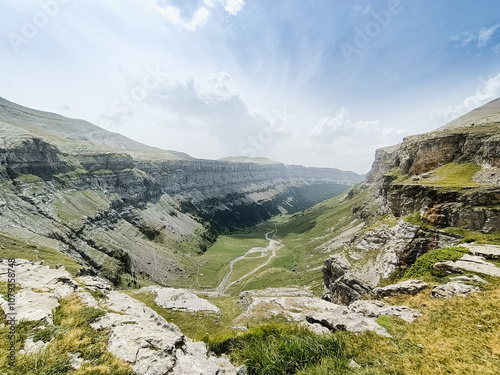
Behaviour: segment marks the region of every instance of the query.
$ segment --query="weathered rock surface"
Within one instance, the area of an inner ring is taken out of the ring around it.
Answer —
[[[96,329],[110,329],[110,334],[108,350],[116,356],[132,364],[134,371],[141,375],[162,375],[171,374],[186,375],[190,374],[213,375],[219,374],[221,370],[217,363],[225,360],[207,355],[208,351],[205,344],[201,342],[192,342],[184,336],[177,326],[168,322],[153,310],[136,300],[122,293],[111,291],[105,306],[116,313],[109,313],[91,325]],[[227,360],[224,366],[234,371],[234,367]]]
[[[371,288],[364,282],[352,276],[349,271],[351,266],[348,260],[341,254],[336,254],[326,260],[322,272],[326,292],[323,296],[324,299],[334,303],[346,305],[356,300],[361,299],[370,292]]]
[[[471,244],[465,243],[467,244],[462,244],[461,246],[465,247],[474,255],[482,256],[483,257],[487,259],[500,259],[500,246],[496,245],[484,244]]]
[[[96,276],[82,276],[75,279],[80,282],[86,286],[86,288],[92,291],[96,291],[98,290],[104,293],[111,291],[112,287],[112,286],[106,279]]]
[[[487,281],[476,275],[471,275],[473,276],[462,276],[450,277],[450,280],[453,281],[474,282],[477,283],[483,283],[483,284],[487,283]]]
[[[500,268],[491,263],[488,262],[482,257],[466,254],[463,257],[456,261],[439,262],[434,265],[434,268],[439,269],[443,269],[448,270],[454,272],[460,272],[467,271],[480,273],[492,276],[500,277]]]
[[[407,294],[414,295],[424,289],[428,287],[428,284],[424,282],[419,280],[415,280],[411,279],[395,284],[388,285],[384,287],[378,287],[373,289],[373,293],[379,297],[394,296],[398,294]]]
[[[315,333],[322,334],[337,330],[346,330],[359,333],[368,330],[372,330],[387,337],[387,331],[374,320],[381,315],[398,316],[405,320],[411,322],[421,314],[416,310],[403,306],[393,306],[377,301],[357,301],[347,306],[335,304],[316,297],[308,290],[297,288],[272,288],[257,291],[247,291],[241,293],[241,303],[247,306],[247,311],[232,322],[240,325],[250,321],[269,319],[275,317],[284,317],[290,321],[299,322]]]
[[[357,333],[361,333],[368,330],[373,331],[378,334],[389,338],[390,336],[385,328],[377,324],[373,319],[364,317],[360,314],[353,313],[349,314],[339,314],[317,313],[311,313],[306,316],[307,321],[310,323],[318,323],[328,328],[332,331],[342,330]]]
[[[110,290],[110,285],[104,280],[94,277],[82,277],[78,280],[92,290],[100,290],[106,292],[107,297],[102,304],[109,312],[91,325],[95,330],[107,330],[109,335],[108,350],[117,357],[130,363],[137,375],[165,375],[169,374],[184,375],[219,375],[223,373],[230,375],[236,375],[235,367],[226,359],[210,356],[204,342],[195,342],[185,337],[177,326],[168,322],[153,310],[137,300],[123,293]],[[90,293],[82,289],[63,267],[53,269],[38,262],[34,262],[18,259],[15,266],[16,280],[22,288],[15,296],[17,321],[44,321],[46,325],[52,324],[52,312],[59,304],[59,299],[76,293],[81,297],[83,302],[89,306],[98,307],[97,302]],[[31,353],[44,350],[46,346],[41,340],[36,343],[29,339],[25,343],[24,352]],[[7,281],[8,265],[6,260],[0,260],[0,281]],[[8,302],[0,298],[0,304],[6,313],[10,312]],[[72,361],[74,369],[84,362],[80,357]]]
[[[151,287],[145,287],[140,289],[139,292],[151,292],[156,293],[155,303],[159,306],[176,311],[193,312],[207,311],[219,314],[221,312],[219,308],[207,300],[199,297],[193,293],[185,289],[167,288],[153,286]]]
[[[349,310],[353,312],[358,313],[366,317],[377,318],[382,315],[387,316],[397,316],[404,320],[408,322],[412,322],[418,317],[422,315],[418,310],[414,309],[404,306],[399,306],[389,305],[379,301],[373,300],[359,300],[361,301],[356,301],[349,305]]]
[[[466,284],[462,281],[458,280],[459,281],[452,281],[445,284],[439,285],[434,287],[431,292],[432,297],[437,298],[450,298],[456,296],[463,297],[467,296],[473,292],[479,292],[480,290],[478,287]]]

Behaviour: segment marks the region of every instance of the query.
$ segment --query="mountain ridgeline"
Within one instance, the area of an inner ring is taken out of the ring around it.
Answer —
[[[215,239],[219,233],[256,224],[277,214],[297,212],[338,194],[363,180],[363,176],[331,168],[310,168],[271,163],[200,160],[179,152],[162,150],[144,145],[81,120],[70,119],[54,114],[34,110],[0,99],[0,235],[12,241],[23,241],[28,245],[34,243],[56,249],[77,259],[88,272],[101,274],[118,283],[121,273],[139,274],[161,283],[184,277],[196,265],[190,258],[191,254],[204,251]]]

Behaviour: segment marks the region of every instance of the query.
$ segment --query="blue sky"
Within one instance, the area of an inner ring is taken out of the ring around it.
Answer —
[[[481,104],[500,96],[500,2],[496,0],[382,0],[378,1],[302,0],[273,1],[269,0],[86,0],[0,0],[0,96],[23,105],[83,119],[150,145],[186,152],[196,157],[216,159],[227,156],[265,156],[285,163],[334,167],[364,173],[369,170],[376,148],[398,143],[404,136],[432,130]]]

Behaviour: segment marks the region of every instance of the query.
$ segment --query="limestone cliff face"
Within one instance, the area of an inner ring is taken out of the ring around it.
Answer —
[[[378,185],[385,210],[399,217],[420,211],[423,219],[439,227],[454,226],[478,231],[491,232],[500,231],[499,211],[497,207],[500,203],[500,190],[498,177],[500,164],[500,101],[498,99],[474,111],[433,132],[406,138],[400,145],[378,150],[372,169],[367,176],[367,182]],[[439,168],[454,163],[458,166],[455,176],[440,176]],[[465,164],[477,166],[475,173],[468,181],[459,166]]]
[[[296,212],[340,193],[364,178],[354,173],[325,168],[309,168],[272,163],[264,163],[200,160],[175,151],[166,151],[143,145],[85,122],[22,107],[0,98],[0,234],[8,235],[54,247],[78,259],[84,267],[90,267],[113,281],[123,272],[141,272],[159,282],[167,283],[169,279],[187,276],[186,268],[195,267],[188,257],[191,253],[205,250],[221,231],[255,224],[281,212]]]
[[[368,199],[352,208],[354,215],[365,222],[365,228],[349,234],[343,241],[343,247],[326,261],[323,270],[326,298],[339,303],[349,303],[364,296],[383,279],[387,278],[398,268],[406,268],[412,265],[418,257],[433,249],[455,245],[461,237],[442,230],[450,227],[461,228],[485,233],[500,232],[500,99],[497,99],[430,133],[408,137],[401,144],[378,150],[371,170],[361,188],[371,192]],[[379,219],[383,215],[391,219],[387,223]],[[348,198],[355,197],[356,190],[349,192]]]

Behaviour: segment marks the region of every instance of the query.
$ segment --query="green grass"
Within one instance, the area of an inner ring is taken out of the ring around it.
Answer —
[[[459,228],[449,227],[444,229],[445,232],[463,237],[458,243],[469,243],[474,242],[480,244],[493,244],[500,245],[500,232],[488,233],[483,233],[472,231],[467,229]]]
[[[339,336],[329,335],[317,335],[304,328],[293,325],[288,325],[275,323],[253,327],[247,332],[231,337],[214,338],[206,337],[205,340],[211,350],[218,354],[228,353],[233,361],[246,365],[250,375],[283,375],[292,374],[318,362],[327,357],[336,364],[338,370],[345,371],[349,368],[347,359],[343,354],[343,343]]]
[[[7,336],[8,330],[7,326],[0,327],[0,373],[7,375],[16,375],[20,374],[33,375],[60,375],[64,374],[85,375],[102,375],[106,374],[123,375],[133,375],[134,373],[126,362],[116,359],[106,349],[108,339],[106,332],[96,331],[89,325],[106,312],[102,310],[83,306],[79,297],[74,295],[60,300],[60,307],[54,310],[53,319],[55,325],[44,328],[39,327],[41,323],[28,322],[22,322],[16,327],[17,341],[16,347],[17,353],[15,366],[10,366],[7,356],[8,344]],[[35,337],[33,341],[41,341],[49,343],[45,350],[31,354],[24,354],[18,353],[26,339],[31,336]],[[85,361],[79,370],[72,370],[69,358],[69,353],[76,353]],[[5,321],[3,316],[0,320]]]
[[[425,221],[421,218],[421,214],[420,211],[418,211],[414,213],[403,217],[403,220],[411,224],[420,226],[423,229],[430,230],[434,230],[435,228],[433,225]]]
[[[444,165],[434,170],[430,178],[422,178],[417,181],[413,181],[413,176],[401,182],[407,184],[416,183],[414,184],[436,186],[446,188],[476,187],[481,185],[473,181],[473,176],[483,168],[475,163],[470,163],[458,164],[453,162]]]
[[[62,222],[68,225],[78,227],[82,225],[82,221],[87,217],[91,217],[101,211],[108,210],[110,207],[111,201],[103,192],[96,190],[87,190],[83,191],[74,191],[66,193],[63,198],[56,200],[54,204],[57,213]]]
[[[433,265],[438,262],[451,261],[455,261],[461,258],[465,254],[469,252],[465,247],[447,247],[433,250],[419,257],[413,265],[405,272],[404,277],[407,278],[421,278],[425,276],[444,277],[448,274],[443,270],[434,269]]]
[[[76,275],[82,266],[75,260],[67,256],[56,250],[33,243],[29,243],[20,239],[0,234],[0,246],[4,246],[0,250],[0,258],[6,259],[13,258],[21,258],[29,260],[38,261],[44,260],[44,264],[54,267],[59,264],[62,264],[71,275]]]
[[[43,180],[39,177],[35,175],[29,174],[21,174],[21,175],[14,179],[14,181],[18,182],[31,183],[43,182]]]

